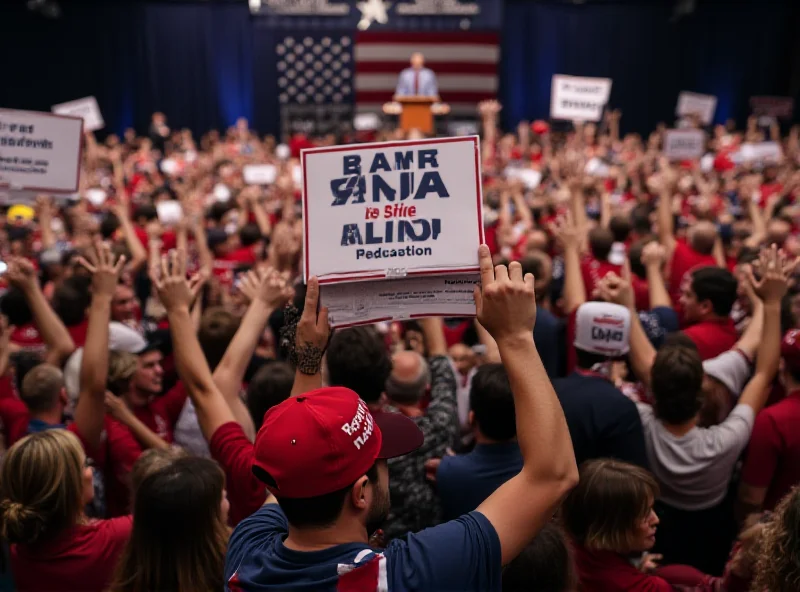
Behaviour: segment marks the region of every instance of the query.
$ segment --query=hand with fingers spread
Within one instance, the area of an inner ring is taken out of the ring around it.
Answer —
[[[314,277],[308,282],[303,313],[298,323],[295,338],[295,346],[291,356],[291,361],[298,371],[306,375],[313,375],[319,372],[321,365],[322,358],[330,340],[331,332],[328,317],[328,311],[327,307],[321,307],[317,313],[319,302],[319,281]]]
[[[503,341],[519,339],[531,339],[536,317],[536,305],[534,289],[534,276],[528,273],[523,279],[522,268],[519,262],[513,262],[507,267],[503,265],[493,266],[490,252],[486,244],[479,247],[479,259],[481,279],[481,286],[474,291],[478,321],[488,331],[498,344]]]
[[[9,283],[23,292],[27,293],[38,288],[39,284],[35,269],[32,263],[28,260],[22,257],[12,257],[7,260],[8,267],[5,276]]]
[[[567,211],[564,216],[560,217],[555,224],[550,227],[557,241],[563,249],[572,248],[577,248],[580,246],[581,234],[580,230],[574,220],[571,212]]]
[[[93,249],[87,252],[88,259],[80,256],[78,262],[92,274],[92,294],[97,295],[104,294],[102,295],[112,296],[118,283],[120,273],[125,263],[126,257],[121,255],[115,263],[114,256],[109,245],[97,241]]]
[[[790,259],[774,244],[769,248],[762,249],[758,260],[751,266],[745,268],[745,272],[756,293],[765,304],[779,304],[787,291],[792,273],[800,262],[800,258]],[[761,278],[757,280],[753,272],[754,267],[759,273]]]
[[[162,255],[160,277],[151,277],[161,301],[168,312],[184,308],[188,310],[194,301],[202,285],[201,276],[197,273],[190,279],[186,279],[186,254],[182,251],[172,250],[169,255]]]
[[[259,292],[260,280],[258,272],[254,270],[251,270],[246,273],[242,274],[239,278],[237,290],[246,297],[249,302],[254,301],[258,296]]]
[[[272,268],[268,268],[260,272],[260,283],[257,295],[269,308],[274,309],[278,308],[286,304],[294,295],[294,288],[289,284],[290,274],[287,272],[280,272]]]

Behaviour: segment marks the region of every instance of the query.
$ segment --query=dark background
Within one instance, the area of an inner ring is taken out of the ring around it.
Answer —
[[[150,2],[127,0],[61,0],[63,15],[55,21],[29,11],[22,0],[3,0],[0,7],[0,107],[49,111],[52,104],[95,94],[110,131],[120,132],[129,125],[145,131],[152,111],[165,111],[172,127],[189,127],[196,133],[231,125],[238,116],[246,116],[259,132],[277,132],[279,115],[275,84],[274,46],[283,31],[264,26],[262,17],[252,17],[245,1]],[[503,48],[500,67],[500,98],[507,128],[521,119],[548,118],[551,76],[555,73],[611,77],[614,82],[609,106],[623,110],[623,131],[649,132],[659,121],[672,122],[678,92],[684,89],[718,96],[717,121],[734,118],[742,125],[749,112],[749,96],[766,94],[790,95],[800,104],[800,0],[699,0],[693,13],[674,20],[673,0],[587,1],[583,3],[527,0],[505,0],[501,32]]]

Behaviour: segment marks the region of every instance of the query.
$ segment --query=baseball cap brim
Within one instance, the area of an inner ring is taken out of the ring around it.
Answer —
[[[419,448],[423,443],[424,437],[422,432],[416,424],[409,418],[399,413],[377,411],[372,414],[382,434],[382,443],[377,459],[389,459],[405,455]]]

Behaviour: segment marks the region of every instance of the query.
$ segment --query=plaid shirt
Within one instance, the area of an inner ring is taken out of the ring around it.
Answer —
[[[385,530],[386,542],[410,532],[416,532],[441,522],[441,505],[433,485],[426,480],[424,463],[429,459],[442,457],[448,448],[456,443],[459,433],[456,392],[457,383],[447,356],[437,356],[428,360],[431,377],[430,402],[424,415],[412,418],[424,435],[424,442],[420,448],[410,454],[388,461],[390,482],[391,507]],[[388,406],[385,411],[398,411]]]

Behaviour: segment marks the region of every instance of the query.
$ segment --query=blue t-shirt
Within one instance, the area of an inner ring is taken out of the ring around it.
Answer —
[[[437,592],[460,591],[492,591],[501,589],[501,551],[499,539],[493,526],[481,513],[473,512],[460,518],[393,541],[382,551],[361,543],[349,543],[314,552],[300,552],[286,548],[283,543],[288,533],[288,524],[280,506],[269,503],[238,524],[229,540],[225,568],[226,590],[233,592],[267,591],[284,592],[400,592],[408,590]]]
[[[501,485],[519,473],[523,465],[523,461],[518,443],[514,441],[494,444],[478,444],[473,451],[467,454],[443,457],[436,475],[436,485],[442,505],[444,520],[450,520],[473,511]]]

